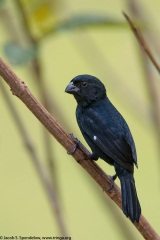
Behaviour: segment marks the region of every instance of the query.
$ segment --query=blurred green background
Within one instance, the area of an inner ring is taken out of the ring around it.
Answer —
[[[160,178],[159,174],[160,164],[160,116],[160,80],[158,74],[142,52],[133,34],[123,16],[122,11],[127,12],[135,21],[141,29],[150,47],[157,58],[160,52],[159,42],[160,34],[159,21],[160,1],[139,0],[114,1],[106,0],[76,0],[72,1],[66,0],[55,1],[49,0],[17,0],[13,1],[0,0],[0,55],[12,68],[15,72],[27,85],[33,94],[41,101],[67,132],[72,132],[82,143],[86,145],[76,123],[75,114],[76,103],[73,97],[64,93],[64,89],[72,78],[79,74],[89,74],[94,75],[101,79],[105,85],[110,99],[126,119],[129,125],[135,140],[138,156],[139,170],[135,169],[135,180],[143,214],[160,235]],[[92,240],[101,239],[125,239],[138,240],[143,239],[141,235],[124,215],[118,207],[114,204],[91,178],[44,129],[38,121],[16,97],[12,96],[7,85],[1,79],[0,84],[0,108],[1,112],[0,137],[0,236],[60,236],[64,234],[77,240],[84,239]],[[56,195],[57,202],[55,206],[57,211],[53,211],[54,207],[48,197],[47,192],[41,181],[33,160],[24,140],[24,133],[20,132],[20,125],[11,112],[8,101],[10,101],[24,129],[41,166],[50,178]],[[98,163],[107,174],[114,174],[114,169],[99,159]]]

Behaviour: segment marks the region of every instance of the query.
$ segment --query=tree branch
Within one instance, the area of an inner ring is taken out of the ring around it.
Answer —
[[[132,30],[138,41],[140,45],[151,61],[157,70],[160,75],[160,66],[157,62],[152,53],[143,36],[139,30],[134,24],[127,14],[124,11],[123,13],[124,17],[125,17],[129,24]]]
[[[71,151],[73,149],[74,143],[70,135],[64,131],[60,125],[32,94],[28,88],[23,81],[21,81],[5,62],[0,58],[0,75],[6,82],[10,86],[12,93],[18,97],[29,109],[38,119],[44,126],[53,136],[67,151]],[[82,166],[107,194],[121,209],[121,195],[119,187],[115,184],[111,191],[107,191],[110,187],[110,177],[106,174],[104,172],[95,162],[88,160],[84,160],[88,157],[85,150],[81,147],[77,149],[77,150],[73,156],[76,161]],[[135,227],[137,228],[144,238],[149,240],[153,239],[156,240],[160,239],[158,235],[144,217],[141,215],[139,223],[134,223]]]
[[[152,63],[153,65],[160,75],[160,66],[153,55],[153,54],[147,44],[145,39],[144,39],[142,34],[139,30],[134,24],[132,20],[130,19],[126,13],[123,13],[131,28],[131,29],[136,37],[137,40],[144,51],[141,51],[142,62],[143,64],[146,82],[148,87],[148,91],[151,99],[152,107],[152,112],[155,130],[155,132],[157,139],[158,152],[160,155],[160,102],[159,87],[157,81],[157,74],[155,78],[151,68],[150,67]],[[130,6],[131,5],[132,7],[133,15],[135,15],[136,19],[141,22],[145,22],[145,20],[142,13],[143,11],[139,9],[139,5],[136,5],[139,3],[134,0],[131,0]],[[149,39],[149,36],[151,39],[152,34],[150,30],[149,29],[145,29],[145,35],[147,34]],[[156,48],[156,51],[159,52],[159,49]],[[142,54],[145,52],[147,54]]]

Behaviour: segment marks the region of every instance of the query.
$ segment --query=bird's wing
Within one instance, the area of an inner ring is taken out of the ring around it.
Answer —
[[[85,121],[81,120],[81,126],[82,130],[90,139],[101,151],[120,165],[130,171],[133,171],[133,166],[134,158],[133,158],[131,146],[126,142],[125,138],[124,138],[120,136],[111,129],[107,128],[103,122],[101,126],[98,125],[100,124],[93,124],[93,121],[89,118],[85,118]]]

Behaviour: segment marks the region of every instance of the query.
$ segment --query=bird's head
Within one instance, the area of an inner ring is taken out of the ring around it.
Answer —
[[[106,91],[105,87],[101,81],[97,78],[93,76],[89,75],[79,75],[74,78],[71,81],[68,85],[65,90],[66,93],[73,94],[75,98],[77,101],[77,103],[82,105],[85,106],[100,99],[102,99],[106,97]]]

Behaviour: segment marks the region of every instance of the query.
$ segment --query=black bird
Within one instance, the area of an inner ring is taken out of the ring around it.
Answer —
[[[122,208],[125,215],[130,218],[132,222],[138,222],[141,214],[141,209],[136,190],[135,183],[133,175],[134,169],[134,163],[137,167],[137,158],[135,145],[129,128],[126,122],[122,116],[109,100],[107,96],[105,87],[101,81],[97,78],[93,76],[89,75],[79,75],[72,79],[68,86],[66,87],[65,92],[73,94],[77,102],[76,116],[79,127],[86,141],[90,147],[92,151],[91,159],[96,161],[99,157],[109,164],[114,166],[116,173],[113,177],[113,181],[118,175],[121,184],[122,198]]]

